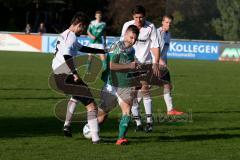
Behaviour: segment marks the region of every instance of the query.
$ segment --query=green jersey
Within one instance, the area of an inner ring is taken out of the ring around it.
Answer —
[[[92,20],[94,21],[91,21],[90,26],[89,24],[88,30],[92,35],[96,37],[96,39],[92,40],[94,39],[90,39],[90,43],[102,44],[103,42],[102,37],[104,34],[106,27],[106,23],[104,22],[97,22],[96,20]]]
[[[131,80],[132,78],[132,73],[128,71],[116,71],[110,70],[109,63],[110,65],[110,62],[121,64],[127,64],[133,62],[135,58],[135,51],[133,47],[127,48],[125,48],[124,43],[121,41],[120,41],[116,43],[111,47],[111,51],[107,54],[107,69],[103,72],[102,76],[102,80],[106,83],[107,83],[115,87],[122,87],[120,88],[126,87],[130,87],[132,82]]]

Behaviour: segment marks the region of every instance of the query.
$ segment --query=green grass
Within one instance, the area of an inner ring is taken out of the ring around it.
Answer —
[[[101,137],[108,144],[93,145],[86,139],[81,134],[84,123],[75,123],[73,127],[74,131],[72,139],[64,138],[61,131],[63,123],[55,117],[54,111],[54,107],[57,102],[66,97],[53,91],[48,86],[48,77],[51,71],[51,62],[52,56],[47,54],[12,52],[0,52],[0,159],[21,159],[88,159],[167,159],[190,160],[214,159],[219,160],[239,159],[240,155],[240,100],[240,82],[239,70],[240,64],[231,62],[188,61],[182,60],[169,60],[169,67],[171,71],[174,88],[173,92],[174,102],[179,109],[188,112],[188,115],[182,119],[168,120],[165,114],[166,109],[162,97],[154,98],[153,102],[155,121],[153,133],[134,133],[134,126],[132,122],[128,133],[128,137],[131,143],[127,146],[117,146],[114,144],[118,133],[118,119],[120,114],[119,109],[113,112],[101,129]],[[161,119],[165,116],[164,122]]]

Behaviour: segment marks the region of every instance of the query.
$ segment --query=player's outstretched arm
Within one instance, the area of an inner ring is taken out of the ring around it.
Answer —
[[[98,49],[85,46],[82,46],[79,50],[82,52],[96,54],[105,54],[105,50],[102,49]]]
[[[118,71],[127,72],[127,71],[136,69],[136,62],[132,62],[127,64],[122,64],[111,62],[110,63],[110,70]]]

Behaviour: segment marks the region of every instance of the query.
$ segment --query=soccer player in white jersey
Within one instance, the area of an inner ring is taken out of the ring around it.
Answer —
[[[167,53],[169,49],[171,37],[171,34],[169,30],[171,26],[173,19],[174,18],[170,15],[164,15],[162,19],[162,26],[157,29],[157,32],[159,40],[160,47],[161,53],[161,58],[167,65]],[[166,76],[169,83],[165,83],[163,86],[164,91],[163,94],[164,100],[166,104],[167,108],[167,114],[170,115],[181,115],[185,113],[183,112],[179,111],[174,108],[173,107],[173,103],[171,93],[172,86],[170,78],[170,73],[168,72]]]
[[[136,51],[136,58],[139,64],[140,63],[153,63],[153,72],[156,76],[160,76],[159,67],[159,60],[164,66],[164,62],[160,59],[159,43],[158,41],[156,29],[153,23],[150,22],[145,20],[145,8],[142,6],[138,5],[132,10],[133,20],[127,22],[123,25],[121,37],[124,35],[129,25],[133,25],[137,26],[140,31],[137,42],[133,46]],[[147,124],[144,131],[148,132],[152,131],[152,122],[153,124],[152,115],[152,106],[151,101],[149,84],[145,81],[141,81],[142,85],[141,92],[142,98],[143,96],[143,101],[147,118]],[[143,129],[139,111],[139,105],[138,103],[134,103],[132,107],[132,113],[137,125],[136,131],[137,130],[141,130]],[[153,55],[153,59],[151,56],[151,51]]]
[[[95,17],[96,19],[91,21],[88,27],[87,33],[90,39],[89,43],[89,47],[101,49],[104,49],[106,46],[106,23],[102,21],[102,12],[98,10],[98,11],[95,12]],[[89,54],[87,68],[87,73],[90,73],[91,66],[92,60],[92,56],[93,55]],[[100,58],[102,62],[103,68],[104,70],[106,67],[105,55],[100,55]]]
[[[72,19],[70,27],[62,33],[60,35],[57,40],[56,49],[55,55],[52,62],[52,67],[57,88],[67,94],[72,95],[68,103],[66,115],[66,119],[64,125],[63,132],[64,130],[64,135],[68,137],[72,137],[71,128],[71,120],[76,106],[79,101],[83,103],[86,107],[87,111],[88,123],[90,127],[92,136],[92,141],[94,144],[99,142],[100,139],[98,134],[99,130],[97,118],[97,108],[95,104],[94,99],[87,85],[83,82],[79,76],[75,67],[73,58],[77,56],[78,51],[89,53],[96,53],[105,54],[104,50],[100,49],[96,49],[84,46],[83,46],[78,42],[77,37],[81,35],[87,26],[89,22],[87,16],[83,13],[79,12]]]

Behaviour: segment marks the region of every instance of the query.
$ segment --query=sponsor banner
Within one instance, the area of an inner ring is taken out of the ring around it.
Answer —
[[[0,34],[0,50],[15,51],[20,51],[37,52],[41,52],[42,44],[42,37],[39,35],[33,35],[15,34]]]
[[[181,59],[187,59],[206,60],[218,60],[220,51],[220,43],[201,42],[195,42],[181,41],[177,41],[175,40],[170,43],[170,47],[168,52],[167,54],[168,58]]]
[[[48,35],[43,35],[42,38],[42,52],[47,53],[53,53],[55,52],[55,48],[57,40],[57,35],[47,36]]]
[[[42,52],[49,53],[53,53],[55,52],[55,48],[57,40],[57,35],[51,36],[43,35],[42,48]],[[78,40],[82,45],[87,46],[89,45],[89,38],[86,36],[80,36],[78,39]],[[112,43],[120,39],[118,38],[120,37],[112,37],[108,36],[107,35],[106,40],[107,47],[110,47]]]
[[[168,58],[179,59],[207,60],[233,61],[240,61],[240,43],[224,42],[213,42],[207,41],[209,42],[199,41],[192,41],[172,40],[170,44],[169,50],[167,54]],[[31,35],[11,33],[0,33],[0,50],[13,51],[41,52],[50,53],[54,53],[58,35],[53,34],[51,35]],[[108,48],[115,42],[119,40],[119,37],[106,36],[106,39]],[[89,45],[89,40],[88,36],[81,36],[77,39],[82,45],[87,46]]]
[[[219,59],[221,61],[240,61],[240,44],[223,44],[221,47],[221,53]]]

